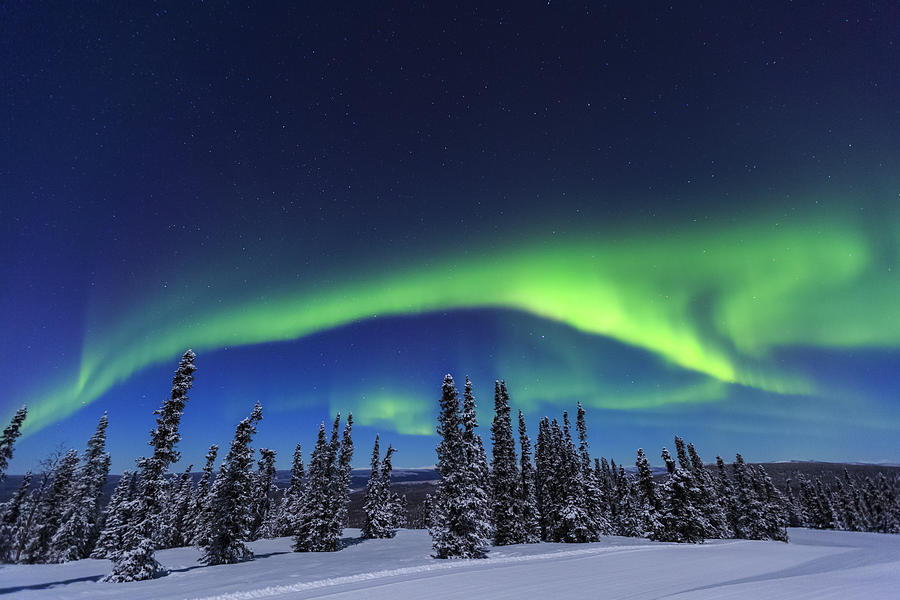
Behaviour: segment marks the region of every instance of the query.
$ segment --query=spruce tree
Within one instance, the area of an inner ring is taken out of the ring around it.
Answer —
[[[390,444],[382,461],[380,478],[384,509],[386,516],[385,520],[389,523],[389,528],[384,532],[388,538],[394,537],[397,529],[405,525],[407,508],[406,497],[397,494],[391,489],[392,457],[397,450]]]
[[[8,461],[13,457],[13,449],[15,441],[21,434],[21,427],[27,415],[27,407],[23,407],[18,409],[5,429],[0,437],[0,483],[6,478],[6,470],[8,466]]]
[[[706,516],[709,526],[703,537],[710,539],[723,538],[730,538],[733,534],[727,514],[725,505],[719,498],[713,478],[704,466],[702,461],[692,443],[687,445],[687,454],[690,458],[689,470],[694,480],[696,489],[695,496],[696,503],[701,512]]]
[[[244,542],[249,538],[253,500],[253,491],[251,470],[254,450],[250,446],[257,424],[262,418],[262,406],[257,403],[250,415],[239,423],[229,450],[213,485],[205,522],[209,529],[203,533],[202,562],[209,565],[238,563],[251,559],[253,554]]]
[[[102,581],[115,582],[137,581],[164,575],[165,569],[154,559],[154,551],[159,540],[168,539],[170,526],[164,519],[164,504],[167,489],[166,472],[171,464],[178,461],[180,454],[174,449],[180,438],[178,428],[193,380],[195,353],[189,349],[184,353],[174,376],[170,397],[153,413],[157,415],[156,427],[152,430],[149,445],[153,447],[153,456],[139,460],[140,478],[140,492],[135,504],[130,523],[123,540],[123,552],[118,555],[113,571],[104,577]]]
[[[725,464],[721,456],[716,456],[717,470],[717,474],[715,483],[717,496],[724,510],[728,527],[726,531],[728,532],[730,536],[738,537],[739,517],[739,511],[733,485],[728,475]]]
[[[6,503],[0,506],[0,563],[12,562],[19,528],[21,523],[24,509],[27,503],[32,477],[31,472],[27,472],[12,498]]]
[[[192,544],[193,536],[191,514],[194,497],[193,483],[191,473],[194,464],[190,464],[185,469],[175,486],[173,486],[172,504],[170,512],[172,521],[172,537],[170,541],[170,547],[180,547]]]
[[[352,432],[353,418],[352,413],[348,413],[347,420],[343,430],[340,448],[337,453],[338,459],[337,469],[335,473],[335,488],[333,496],[336,502],[334,512],[335,516],[332,527],[334,536],[339,540],[346,525],[349,501],[352,470],[352,459],[354,447],[352,440]]]
[[[540,523],[536,496],[535,481],[535,468],[532,462],[531,442],[527,434],[525,419],[521,409],[518,414],[518,426],[520,449],[520,471],[519,500],[521,508],[522,542],[527,543],[536,543],[540,541]]]
[[[561,473],[564,489],[562,498],[563,502],[559,513],[558,530],[558,541],[573,543],[583,543],[597,540],[596,526],[591,517],[586,492],[586,485],[582,463],[571,436],[568,415],[564,410],[563,417],[564,422],[563,433],[563,439],[560,446],[561,456]]]
[[[437,448],[437,468],[440,478],[431,515],[431,533],[435,558],[484,558],[488,529],[482,484],[483,480],[477,464],[473,464],[478,454],[474,431],[473,414],[466,415],[469,422],[467,428],[460,413],[459,398],[452,376],[448,374],[443,380],[437,431],[441,439]]]
[[[271,518],[277,506],[276,467],[275,469],[276,451],[266,448],[261,448],[257,469],[253,479],[252,490],[252,516],[249,529],[249,539],[254,540],[260,537],[276,537],[276,532],[269,530],[266,526],[271,523]]]
[[[577,406],[576,428],[579,441],[578,451],[584,488],[583,494],[587,505],[592,533],[591,537],[595,539],[600,535],[609,535],[613,529],[603,513],[603,503],[602,492],[598,484],[592,468],[587,437],[585,411],[582,404],[578,401]],[[623,500],[623,505],[627,505],[627,492],[623,490],[622,496]],[[625,487],[627,491],[627,481]]]
[[[34,518],[34,526],[30,536],[25,542],[24,555],[24,563],[40,563],[47,562],[52,539],[60,525],[62,514],[70,499],[75,485],[74,477],[79,460],[77,451],[73,449],[66,453],[52,473],[52,482],[46,495],[40,499],[40,503]]]
[[[638,480],[637,487],[638,507],[641,535],[652,538],[656,538],[662,536],[662,525],[661,521],[662,505],[652,478],[652,471],[643,449],[639,448],[637,452],[637,458],[636,463]]]
[[[108,416],[104,413],[99,422],[95,432],[88,442],[81,466],[75,476],[75,480],[61,519],[59,529],[53,534],[48,551],[48,561],[58,563],[87,558],[91,553],[98,534],[103,490],[109,475],[110,457],[106,450],[106,431],[108,424]]]
[[[278,526],[279,536],[296,535],[296,527],[303,501],[305,471],[303,463],[301,443],[298,443],[293,456],[290,481],[279,508]]]
[[[663,541],[699,543],[703,541],[706,533],[711,527],[708,520],[699,507],[699,491],[690,469],[690,464],[684,451],[684,442],[676,436],[676,447],[680,465],[676,466],[667,450],[663,448],[662,455],[669,472],[669,477],[663,487],[662,496],[662,510],[660,515],[661,529],[654,533],[653,539]],[[687,469],[680,464],[688,465]]]
[[[189,536],[186,540],[195,545],[202,546],[204,541],[203,536],[204,532],[208,530],[208,525],[203,520],[208,513],[206,509],[209,503],[212,486],[213,472],[219,446],[213,443],[205,456],[205,462],[201,476],[193,496],[187,532]]]
[[[379,439],[376,435],[371,462],[371,473],[366,488],[364,504],[364,521],[362,531],[362,537],[366,539],[387,538],[392,538],[403,521],[401,498],[391,490],[390,480],[392,468],[392,455],[396,450],[390,445],[382,462],[379,455]]]
[[[294,552],[334,552],[340,548],[340,539],[336,536],[334,527],[335,485],[338,475],[335,461],[338,448],[337,438],[338,422],[336,419],[332,431],[331,442],[325,442],[325,422],[319,426],[319,435],[309,463],[309,474],[297,525],[297,533],[294,539]]]
[[[515,444],[513,438],[508,394],[505,382],[495,381],[494,405],[495,413],[491,429],[491,435],[493,444],[492,451],[491,473],[493,498],[492,508],[493,542],[495,546],[500,546],[524,542],[524,533],[522,525],[522,509],[518,491],[520,477],[516,463]],[[466,395],[470,395],[470,385],[468,379]]]
[[[122,475],[112,495],[106,509],[102,527],[97,541],[89,558],[100,559],[108,558],[114,560],[120,551],[123,539],[130,517],[130,506],[134,499],[137,489],[137,483],[135,475],[130,471],[125,470]]]

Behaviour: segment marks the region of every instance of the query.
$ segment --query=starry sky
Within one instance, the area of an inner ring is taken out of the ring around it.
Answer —
[[[483,426],[491,421],[493,380],[507,380],[514,410],[524,409],[530,423],[585,403],[593,452],[630,464],[639,445],[653,457],[677,433],[694,442],[705,459],[739,450],[750,460],[900,461],[900,28],[900,6],[893,2],[707,4],[518,2],[504,3],[235,3],[139,2],[50,4],[10,1],[0,6],[0,224],[0,419],[26,403],[31,412],[9,472],[24,472],[58,446],[80,448],[106,410],[114,472],[144,453],[154,410],[166,396],[180,354],[194,348],[198,370],[183,421],[183,461],[199,464],[209,443],[225,444],[257,399],[265,409],[255,445],[276,449],[284,469],[298,440],[310,449],[318,423],[338,411],[354,413],[357,445],[367,450],[378,431],[399,449],[397,465],[412,467],[434,464],[434,420],[443,373],[472,377]]]

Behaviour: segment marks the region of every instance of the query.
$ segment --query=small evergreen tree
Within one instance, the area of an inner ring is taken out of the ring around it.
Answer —
[[[301,443],[297,443],[293,457],[290,482],[280,505],[278,524],[279,536],[296,535],[296,527],[303,501],[305,469],[303,464]]]
[[[0,563],[12,562],[17,538],[17,534],[27,501],[32,478],[32,474],[28,471],[23,478],[22,482],[10,500],[0,507]]]
[[[170,512],[172,520],[172,530],[173,536],[170,542],[171,547],[180,547],[192,544],[193,536],[191,517],[191,513],[194,496],[193,483],[191,473],[194,464],[189,464],[179,478],[177,485],[173,486],[174,493],[172,497],[172,504]]]
[[[130,518],[129,509],[137,490],[136,478],[132,472],[125,470],[122,475],[115,489],[107,506],[102,528],[97,541],[89,558],[97,559],[114,559],[120,551],[124,534]]]
[[[249,529],[249,539],[253,540],[262,537],[275,537],[276,532],[267,530],[266,525],[270,523],[271,517],[275,510],[277,501],[276,472],[275,463],[276,451],[266,448],[261,448],[257,471],[253,479],[251,499],[253,512]]]
[[[202,547],[204,541],[203,534],[209,529],[208,524],[204,522],[205,516],[209,514],[206,509],[209,503],[212,486],[213,471],[219,445],[212,444],[205,457],[205,462],[201,476],[192,499],[188,530],[190,537],[185,539],[192,543]]]

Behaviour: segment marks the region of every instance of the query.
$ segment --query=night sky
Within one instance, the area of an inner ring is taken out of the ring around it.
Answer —
[[[259,399],[265,414],[254,446],[274,448],[284,469],[298,440],[310,451],[319,421],[352,409],[360,467],[377,432],[400,449],[395,462],[405,468],[434,464],[434,421],[443,373],[472,377],[487,440],[494,379],[507,379],[514,409],[525,409],[534,435],[538,417],[585,404],[593,452],[630,464],[639,445],[658,463],[658,451],[677,433],[693,441],[706,460],[740,451],[750,460],[900,461],[900,6],[895,2],[800,3],[566,3],[553,1],[484,8],[481,3],[299,3],[292,8],[263,3],[4,2],[0,8],[0,419],[26,403],[31,411],[9,472],[25,472],[60,444],[81,448],[106,410],[114,472],[130,467],[141,453],[182,351],[197,351],[195,384],[183,420],[183,463],[199,464],[209,443],[228,444],[236,424]]]

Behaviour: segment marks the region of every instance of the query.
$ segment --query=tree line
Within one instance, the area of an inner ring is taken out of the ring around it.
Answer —
[[[900,497],[897,480],[890,481],[882,474],[860,487],[847,477],[830,489],[801,480],[798,494],[781,492],[761,465],[747,465],[739,453],[729,468],[718,455],[714,469],[705,465],[693,445],[676,436],[674,440],[675,457],[664,447],[660,455],[667,469],[661,482],[654,477],[644,449],[638,449],[633,474],[606,458],[590,456],[584,408],[578,403],[574,433],[567,412],[559,419],[541,418],[534,450],[526,429],[524,413],[518,411],[518,458],[513,433],[509,394],[505,382],[494,382],[494,419],[491,425],[492,459],[488,465],[476,419],[476,404],[471,382],[467,377],[461,401],[453,379],[449,374],[443,380],[437,431],[440,437],[437,468],[440,478],[436,492],[425,499],[425,520],[432,536],[435,557],[483,558],[489,546],[543,541],[579,543],[595,541],[606,535],[644,537],[658,541],[699,543],[707,539],[726,538],[787,541],[787,525],[897,532],[900,519]]]
[[[146,580],[166,573],[155,557],[155,550],[191,545],[201,548],[201,561],[207,565],[236,563],[254,558],[246,542],[266,537],[292,536],[295,552],[339,551],[347,516],[353,448],[351,414],[341,430],[341,415],[336,415],[329,436],[323,421],[307,470],[299,442],[294,453],[289,486],[281,493],[276,486],[275,450],[260,447],[254,470],[253,438],[263,414],[259,402],[239,424],[217,474],[214,468],[219,446],[210,446],[200,479],[194,484],[191,464],[176,478],[169,473],[170,466],[181,458],[175,447],[180,440],[179,425],[193,382],[195,354],[189,349],[182,357],[173,379],[171,394],[155,412],[157,425],[150,433],[151,456],[138,459],[135,470],[122,475],[104,511],[101,507],[102,491],[109,474],[110,457],[105,448],[108,419],[104,413],[81,458],[74,449],[47,464],[38,486],[32,486],[32,474],[27,474],[9,502],[0,507],[0,562],[57,563],[91,557],[113,559],[113,569],[103,580],[111,582]],[[390,486],[392,447],[380,458],[377,437],[373,454],[373,468],[366,492],[364,538],[390,538],[404,524],[405,500],[392,491]],[[4,473],[28,409],[18,411],[0,441],[0,478]]]
[[[900,496],[897,482],[882,475],[860,482],[846,473],[831,486],[801,477],[798,485],[780,492],[762,466],[747,465],[739,453],[729,468],[719,456],[714,468],[704,464],[693,445],[675,436],[675,457],[664,447],[660,455],[667,469],[663,478],[655,477],[643,449],[637,450],[634,472],[603,457],[591,457],[584,408],[578,403],[573,430],[567,411],[559,419],[541,418],[533,445],[521,410],[517,416],[518,449],[506,382],[495,381],[490,462],[479,432],[474,391],[467,377],[461,399],[452,377],[447,374],[442,384],[437,425],[437,490],[425,498],[424,515],[436,558],[483,558],[489,547],[541,541],[579,543],[596,541],[607,535],[642,537],[660,541],[699,543],[707,539],[728,538],[787,541],[787,525],[900,533]],[[307,469],[299,442],[294,452],[289,485],[281,492],[276,485],[276,451],[260,447],[257,461],[251,444],[263,415],[260,403],[240,422],[219,469],[214,469],[220,446],[210,445],[199,480],[194,482],[191,464],[177,477],[168,471],[179,460],[180,422],[196,370],[193,351],[186,351],[175,372],[170,395],[156,411],[156,426],[150,433],[151,456],[138,459],[135,470],[124,472],[104,510],[101,500],[111,461],[106,449],[107,414],[102,416],[82,455],[73,449],[49,460],[36,486],[29,472],[10,500],[0,507],[0,562],[55,563],[91,557],[112,559],[114,569],[103,579],[114,582],[150,579],[166,573],[155,557],[156,550],[196,544],[204,564],[229,564],[254,558],[247,541],[291,535],[295,552],[339,551],[349,502],[353,447],[351,413],[343,424],[339,413],[328,430],[322,421]],[[393,446],[382,452],[376,435],[363,505],[363,538],[391,538],[406,521],[406,499],[391,489]],[[3,476],[28,411],[19,409],[0,439],[0,480]]]

